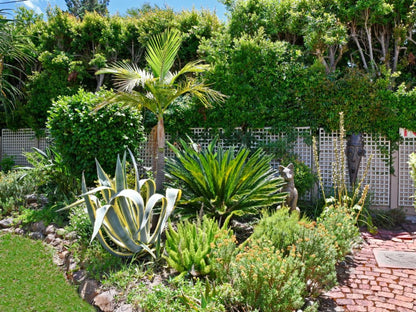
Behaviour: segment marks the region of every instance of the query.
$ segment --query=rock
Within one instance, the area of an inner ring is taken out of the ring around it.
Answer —
[[[71,241],[76,240],[78,237],[76,232],[75,231],[71,231],[73,232],[70,232],[65,235],[65,239]]]
[[[53,234],[47,234],[46,239],[45,237],[45,241],[47,244],[51,244],[55,239],[55,235]]]
[[[103,312],[110,312],[114,311],[115,307],[114,298],[117,294],[118,293],[114,290],[110,290],[102,293],[98,295],[94,298],[94,305],[95,305],[100,308]]]
[[[56,233],[57,237],[62,238],[63,238],[66,232],[65,229],[61,228],[58,228],[56,231]]]
[[[69,256],[69,252],[68,251],[64,251],[62,252],[61,252],[54,254],[53,259],[53,261],[56,265],[61,266],[65,265]]]
[[[45,230],[45,234],[47,235],[51,234],[55,234],[57,229],[55,225],[51,224],[47,226]]]
[[[67,271],[69,272],[73,272],[77,270],[78,270],[78,264],[74,259],[73,257],[69,257],[68,260]]]
[[[29,232],[29,236],[31,239],[38,240],[42,240],[44,239],[44,235],[42,233],[38,232],[31,232],[30,234]]]
[[[52,246],[56,247],[61,244],[62,240],[59,238],[55,238],[51,243]]]
[[[4,228],[6,229],[1,229],[1,232],[8,233],[13,233],[14,232],[12,228]]]
[[[86,271],[84,270],[81,270],[74,272],[72,276],[73,282],[78,285],[80,284],[86,279],[87,275]]]
[[[118,309],[114,311],[116,312],[133,312],[133,306],[130,304],[123,303],[122,305],[117,308]]]
[[[8,219],[4,219],[0,221],[0,228],[4,229],[6,228],[10,228],[13,224],[13,219],[11,218],[6,218]]]
[[[20,228],[16,228],[14,232],[15,234],[20,235],[24,235],[25,231],[24,230]]]
[[[80,286],[79,291],[81,298],[91,304],[96,296],[99,294],[99,287],[98,282],[94,280],[87,279],[82,282]]]
[[[46,228],[45,223],[44,225],[43,221],[38,221],[40,222],[36,222],[32,224],[31,223],[30,230],[33,232],[38,232],[43,234],[45,232]]]
[[[133,306],[130,304],[123,304],[114,311],[116,312],[133,312]]]
[[[38,198],[36,194],[30,194],[25,196],[26,204],[29,205],[34,204],[38,202]]]

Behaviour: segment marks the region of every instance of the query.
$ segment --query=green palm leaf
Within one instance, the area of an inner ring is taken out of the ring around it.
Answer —
[[[150,39],[147,48],[146,60],[152,69],[154,75],[159,78],[160,81],[163,81],[173,65],[181,44],[182,39],[179,31],[175,30],[168,30],[163,33],[155,36]]]

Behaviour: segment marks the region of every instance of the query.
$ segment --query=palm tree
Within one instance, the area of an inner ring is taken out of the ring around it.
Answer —
[[[21,77],[25,74],[24,69],[25,64],[32,61],[33,59],[29,54],[29,50],[30,42],[27,37],[20,35],[10,19],[3,17],[7,9],[0,9],[0,110],[3,110],[7,116],[13,112],[17,98],[24,95],[18,85],[24,84]],[[19,1],[13,1],[9,3],[18,2]],[[4,4],[7,2],[4,2],[0,4]]]
[[[164,33],[153,36],[149,41],[146,51],[146,60],[147,64],[151,70],[141,69],[134,65],[118,62],[96,72],[97,75],[102,74],[109,73],[114,75],[114,80],[119,92],[111,101],[118,100],[122,101],[129,105],[140,108],[144,107],[148,109],[156,115],[158,121],[155,127],[157,146],[156,160],[154,164],[153,170],[156,174],[156,186],[159,191],[163,188],[165,159],[164,161],[165,148],[164,113],[175,99],[186,94],[190,94],[196,96],[205,106],[209,107],[211,102],[216,101],[223,101],[225,96],[209,87],[203,80],[199,80],[192,74],[205,72],[209,67],[199,61],[193,61],[186,64],[183,68],[176,72],[170,72],[173,66],[181,44],[182,39],[178,30],[166,30]]]

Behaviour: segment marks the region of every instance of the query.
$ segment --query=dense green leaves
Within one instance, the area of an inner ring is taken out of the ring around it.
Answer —
[[[106,171],[114,167],[117,154],[123,153],[128,146],[137,155],[140,144],[144,141],[143,127],[141,125],[141,114],[134,109],[123,107],[123,103],[116,103],[109,105],[95,113],[93,111],[97,105],[114,93],[104,90],[94,94],[81,90],[73,96],[62,97],[53,104],[48,119],[47,125],[57,151],[61,154],[64,164],[69,168],[74,176],[80,176],[84,170],[86,179],[90,185],[96,178],[94,167],[96,157]]]
[[[243,148],[238,151],[234,149],[225,150],[219,146],[216,151],[216,140],[212,141],[207,148],[200,151],[194,143],[188,144],[180,139],[180,149],[170,144],[171,149],[175,152],[176,157],[167,161],[167,168],[168,176],[180,180],[184,185],[185,193],[189,196],[188,200],[181,203],[193,215],[200,211],[209,216],[213,216],[223,221],[227,217],[233,215],[243,215],[253,213],[257,213],[259,208],[275,205],[284,199],[284,195],[277,191],[284,183],[283,179],[277,177],[275,172],[270,165],[272,156],[268,156],[260,149],[250,155],[249,150]]]

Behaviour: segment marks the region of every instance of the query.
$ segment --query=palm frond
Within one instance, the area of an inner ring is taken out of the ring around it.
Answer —
[[[115,85],[119,91],[130,92],[136,87],[140,86],[144,87],[146,83],[153,82],[154,80],[153,74],[145,70],[139,68],[134,64],[130,64],[123,62],[116,62],[108,67],[99,70],[95,73],[96,75],[105,74],[114,74],[114,79]]]
[[[161,34],[155,36],[151,38],[147,46],[146,60],[152,69],[154,75],[163,81],[167,73],[169,72],[173,65],[181,44],[182,39],[179,30],[168,30]]]
[[[211,89],[210,86],[202,82],[197,81],[195,78],[187,78],[186,80],[177,85],[177,93],[175,94],[175,98],[183,95],[189,93],[197,97],[201,101],[204,106],[208,107],[212,107],[212,102],[223,102],[227,96],[218,91]]]

